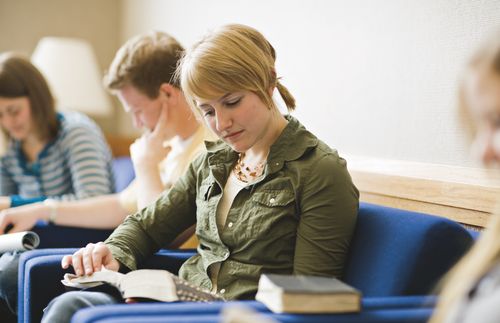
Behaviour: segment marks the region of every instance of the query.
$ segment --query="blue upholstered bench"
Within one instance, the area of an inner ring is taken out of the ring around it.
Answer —
[[[164,322],[208,322],[213,323],[222,322],[221,312],[222,308],[236,305],[249,307],[260,314],[267,316],[279,322],[342,323],[373,323],[392,322],[419,323],[427,321],[432,312],[432,308],[412,306],[403,308],[393,308],[387,305],[380,307],[372,307],[371,298],[367,298],[362,301],[363,312],[355,314],[326,314],[320,315],[276,314],[269,312],[263,304],[253,301],[247,301],[205,304],[188,303],[168,304],[135,304],[124,309],[124,305],[103,306],[81,310],[73,316],[72,323],[88,323],[92,322],[111,323],[139,322],[143,323]]]
[[[118,157],[113,159],[112,164],[112,169],[114,178],[114,182],[115,192],[120,192],[128,186],[135,177],[135,173],[132,162],[130,157],[126,156]]]
[[[256,302],[242,302],[281,322],[399,322],[403,320],[410,322],[425,322],[430,316],[435,299],[423,297],[432,292],[437,282],[462,255],[466,252],[473,242],[470,233],[457,223],[441,217],[362,203],[360,209],[357,226],[352,241],[343,279],[363,292],[363,311],[356,314],[299,316],[287,314],[272,314],[260,304]],[[42,309],[55,296],[61,293],[63,289],[59,282],[64,272],[60,267],[61,254],[70,253],[74,250],[63,250],[52,253],[45,251],[33,251],[24,254],[21,259],[19,302],[19,314],[22,322],[38,321],[42,314]],[[121,305],[91,308],[80,312],[74,317],[74,322],[123,322],[189,322],[196,315],[196,321],[217,322],[223,303],[203,304],[194,303],[155,304]],[[150,259],[150,263],[142,265],[146,268],[163,268],[176,272],[181,263],[193,252],[162,251]]]

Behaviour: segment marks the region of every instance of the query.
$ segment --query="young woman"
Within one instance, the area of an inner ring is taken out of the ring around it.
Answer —
[[[111,168],[111,156],[110,151],[99,127],[87,117],[78,113],[56,113],[53,98],[44,77],[26,58],[13,54],[7,53],[0,56],[0,126],[9,141],[7,150],[0,160],[0,210],[21,205],[50,199],[71,200],[109,193],[113,191],[113,182]]]
[[[55,213],[54,204],[56,200],[63,201],[81,199],[113,192],[113,180],[111,168],[111,153],[99,127],[87,117],[78,113],[56,113],[54,101],[46,81],[40,72],[24,57],[10,53],[0,54],[0,127],[9,141],[7,150],[0,160],[0,234],[5,233],[9,227],[13,231],[21,231],[30,229],[38,219],[24,216],[18,218],[23,225],[10,221],[7,213],[19,206],[36,202],[48,211],[45,219],[51,222],[55,222]],[[0,270],[0,315],[5,322],[15,321],[14,316],[17,299],[17,267],[19,254],[2,254],[2,270]]]
[[[293,97],[279,81],[274,65],[276,56],[272,45],[255,29],[241,25],[228,25],[209,34],[187,52],[178,69],[181,86],[192,107],[219,138],[218,142],[207,144],[207,152],[191,164],[187,172],[168,193],[164,194],[151,206],[127,218],[105,243],[91,244],[72,255],[64,257],[61,265],[65,268],[72,265],[78,275],[90,274],[104,266],[111,270],[134,270],[140,262],[173,239],[180,232],[195,223],[199,242],[198,253],[183,264],[179,276],[201,287],[218,293],[227,299],[250,299],[255,295],[260,274],[264,272],[334,276],[339,277],[342,273],[358,210],[358,192],[352,182],[343,159],[334,151],[308,131],[294,117],[281,115],[272,99],[273,90],[278,89],[289,110],[294,110],[295,103]],[[70,292],[62,295],[51,302],[44,315],[44,322],[68,322],[75,311],[85,306],[115,303],[119,301],[108,294],[88,292]]]
[[[486,230],[469,253],[451,272],[441,295],[439,303],[431,322],[472,322],[476,323],[500,321],[500,255],[500,217],[497,213],[492,218]],[[475,139],[473,149],[482,159],[485,164],[499,164],[500,158],[500,33],[498,33],[474,55],[465,72],[461,88],[461,112],[464,120],[472,131]]]

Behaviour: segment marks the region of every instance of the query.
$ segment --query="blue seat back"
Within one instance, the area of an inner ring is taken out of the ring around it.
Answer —
[[[361,203],[357,224],[350,248],[344,274],[344,280],[362,291],[365,296],[422,295],[431,292],[438,281],[472,245],[473,239],[466,229],[456,222],[440,217],[365,203]]]
[[[118,157],[113,159],[112,164],[112,169],[114,178],[115,192],[120,192],[127,187],[130,183],[135,177],[135,173],[134,171],[133,164],[130,157],[124,157]]]

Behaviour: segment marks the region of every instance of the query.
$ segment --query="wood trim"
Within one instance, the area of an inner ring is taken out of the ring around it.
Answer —
[[[130,156],[130,146],[135,140],[135,138],[126,136],[122,136],[110,134],[105,134],[106,139],[111,149],[113,157]]]
[[[444,205],[435,204],[412,200],[367,193],[362,192],[360,199],[365,202],[408,210],[430,214],[436,215],[448,218],[458,222],[478,227],[484,227],[489,219],[490,213],[452,207]]]
[[[413,162],[346,156],[348,167],[354,182],[361,193],[361,200],[382,205],[443,216],[468,225],[483,227],[487,224],[491,213],[495,211],[497,204],[497,199],[500,195],[500,181],[499,172],[480,168],[471,168],[447,165],[438,165]]]

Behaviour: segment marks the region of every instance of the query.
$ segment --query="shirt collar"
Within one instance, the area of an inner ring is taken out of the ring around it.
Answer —
[[[285,117],[288,121],[288,123],[276,141],[271,147],[268,159],[268,163],[271,168],[278,168],[274,166],[277,166],[280,168],[284,161],[289,161],[298,159],[309,149],[318,145],[318,139],[311,133],[295,118],[290,115],[286,115]],[[219,140],[214,142],[205,141],[205,145],[207,150],[210,164],[221,162],[234,162],[237,158],[238,154],[234,151],[222,140]]]

